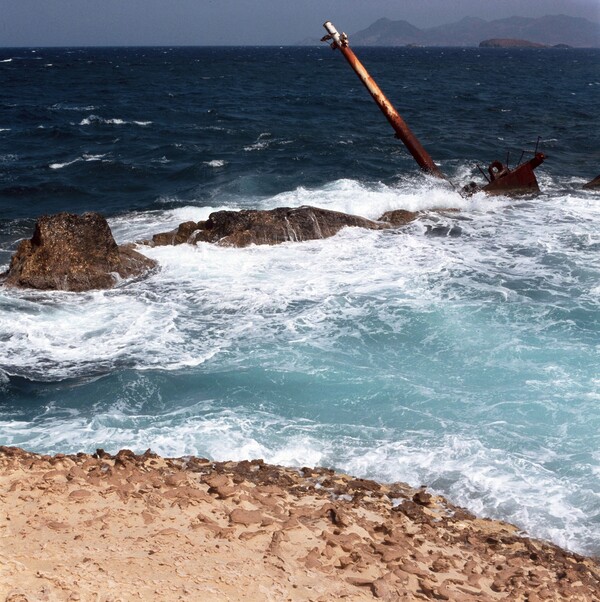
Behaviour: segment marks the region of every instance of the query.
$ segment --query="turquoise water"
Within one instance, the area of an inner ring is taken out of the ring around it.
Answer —
[[[326,465],[361,476],[427,485],[477,513],[514,522],[532,534],[585,553],[600,554],[600,228],[600,196],[580,186],[598,173],[600,162],[597,104],[600,88],[598,51],[356,50],[445,172],[460,184],[477,175],[475,165],[533,148],[538,135],[549,160],[538,170],[542,194],[534,198],[461,198],[451,187],[420,176],[340,57],[326,49],[25,50],[0,52],[7,85],[0,93],[0,267],[6,266],[19,238],[30,235],[36,216],[60,210],[105,212],[119,242],[138,240],[189,219],[200,220],[216,209],[314,205],[376,218],[388,209],[426,210],[457,207],[461,213],[429,213],[421,220],[391,233],[346,229],[331,239],[272,247],[220,248],[207,245],[140,249],[160,263],[161,270],[143,282],[124,282],[114,290],[81,294],[0,290],[0,443],[42,452],[115,451],[123,447],[169,455],[195,454],[220,459],[260,458],[285,465]]]

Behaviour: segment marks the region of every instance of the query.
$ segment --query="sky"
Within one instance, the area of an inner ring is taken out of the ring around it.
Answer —
[[[566,14],[600,22],[600,0],[2,0],[0,12],[0,47],[26,46],[205,45],[271,45],[294,44],[307,38],[320,38],[323,33],[322,23],[330,19],[338,28],[350,34],[366,27],[381,17],[397,20],[405,20],[422,29],[456,21],[466,16],[474,16],[489,20],[514,16],[535,17],[550,14]]]

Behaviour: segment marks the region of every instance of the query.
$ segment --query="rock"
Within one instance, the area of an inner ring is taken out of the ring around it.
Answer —
[[[419,212],[413,212],[401,209],[390,211],[383,214],[379,219],[379,221],[389,223],[391,226],[396,227],[405,225],[413,221],[419,217],[421,213]]]
[[[150,244],[155,245],[206,242],[216,243],[222,246],[244,247],[253,244],[276,244],[291,241],[297,242],[331,237],[345,227],[360,227],[374,230],[389,228],[390,224],[377,222],[361,217],[309,206],[295,208],[284,207],[268,210],[217,211],[211,214],[206,222],[187,222],[180,225],[178,229],[171,232],[154,235]]]
[[[583,185],[584,190],[585,189],[589,189],[600,188],[600,175]]]
[[[230,513],[229,517],[230,523],[235,524],[241,524],[247,526],[254,524],[258,524],[262,522],[263,516],[261,512],[257,510],[247,510],[240,508],[236,508]]]
[[[199,224],[203,224],[204,222],[197,223],[192,221],[180,223],[177,229],[168,232],[160,233],[153,235],[151,244],[154,246],[159,246],[176,245],[189,242],[193,242],[193,234],[200,228]]]
[[[29,602],[29,600],[26,596],[25,594],[18,592],[9,592],[9,593],[5,599],[5,602]]]
[[[92,494],[89,490],[78,489],[73,491],[68,495],[69,500],[76,501],[81,501],[86,500],[90,498]]]
[[[120,278],[136,277],[146,274],[158,264],[135,251],[131,245],[118,246],[104,217],[97,213],[88,213],[77,215],[63,212],[52,216],[43,216],[37,221],[32,239],[21,242],[11,260],[8,272],[3,275],[5,285],[44,290],[63,290],[80,292],[95,289],[111,289]]]
[[[422,506],[427,506],[431,505],[432,501],[432,495],[423,490],[419,490],[418,492],[414,494],[413,499],[412,497],[413,502]]]

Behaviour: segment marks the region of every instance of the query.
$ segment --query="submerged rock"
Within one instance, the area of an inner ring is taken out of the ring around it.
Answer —
[[[394,223],[373,221],[362,217],[309,206],[295,208],[284,207],[268,210],[219,211],[212,213],[206,221],[197,223],[191,222],[182,223],[176,230],[154,235],[149,243],[155,246],[185,243],[210,242],[225,246],[243,247],[253,244],[275,244],[292,241],[297,242],[331,237],[347,226],[360,227],[375,230],[390,228]]]
[[[379,221],[387,223],[394,227],[397,227],[405,225],[413,221],[419,217],[423,212],[414,212],[406,210],[400,209],[385,212],[379,219]]]
[[[583,185],[584,190],[585,189],[589,189],[600,188],[600,175]]]
[[[144,275],[157,265],[155,261],[144,256],[134,250],[131,245],[117,246],[105,217],[97,213],[88,213],[77,215],[63,212],[52,216],[43,216],[37,221],[32,239],[21,242],[11,260],[8,272],[3,275],[4,284],[17,287],[50,290],[82,291],[112,288],[119,279]]]

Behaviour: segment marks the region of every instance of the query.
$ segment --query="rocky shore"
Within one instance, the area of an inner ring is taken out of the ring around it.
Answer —
[[[111,289],[125,278],[140,278],[148,275],[158,266],[156,262],[136,251],[132,243],[117,246],[106,219],[101,215],[93,212],[80,215],[63,212],[50,216],[42,216],[37,221],[32,238],[22,240],[12,258],[8,270],[0,275],[0,282],[10,287],[81,292],[98,289]],[[358,227],[377,230],[401,227],[416,219],[421,213],[401,210],[389,211],[374,221],[359,216],[307,206],[294,208],[282,207],[270,210],[219,211],[211,213],[208,220],[199,222],[188,221],[181,224],[174,230],[153,235],[152,239],[140,242],[152,246],[173,245],[204,242],[225,246],[244,247],[254,244],[276,245],[285,242],[298,242],[332,237],[344,227]]]
[[[260,461],[218,462],[192,457],[165,459],[149,451],[139,456],[125,449],[113,456],[106,453],[46,456],[0,446],[0,600],[8,602],[38,601],[219,600],[327,601],[336,600],[421,600],[600,601],[600,562],[524,536],[511,524],[478,518],[438,496],[398,483],[385,485],[319,468],[291,469],[268,465]]]

